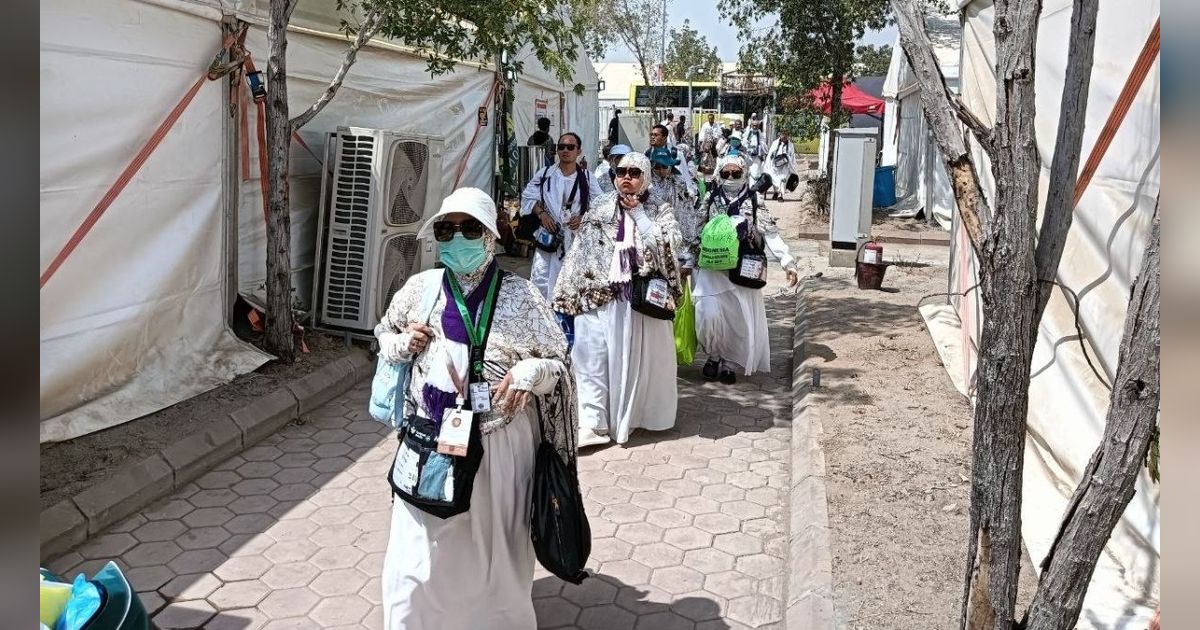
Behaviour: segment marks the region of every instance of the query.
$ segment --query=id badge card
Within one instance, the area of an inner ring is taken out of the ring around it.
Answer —
[[[765,266],[761,260],[750,258],[743,258],[741,267],[740,274],[744,278],[762,279],[765,271]]]
[[[657,278],[649,280],[646,295],[646,301],[655,306],[662,308],[666,308],[669,295],[667,281]]]
[[[469,383],[469,392],[471,404],[471,411],[474,413],[487,413],[492,411],[490,386],[488,382],[487,381]]]
[[[465,457],[467,453],[473,416],[473,411],[457,408],[450,408],[445,411],[438,438],[437,452],[448,455],[460,457]]]

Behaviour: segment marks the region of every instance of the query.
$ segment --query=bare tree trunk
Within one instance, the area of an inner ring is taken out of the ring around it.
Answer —
[[[267,299],[266,348],[284,362],[291,363],[294,359],[294,346],[290,267],[290,218],[288,176],[291,126],[288,113],[286,70],[287,28],[295,0],[271,0],[268,34],[269,50],[267,69],[267,87],[266,118],[268,165],[268,185],[266,285]]]
[[[1159,313],[1160,281],[1160,226],[1158,209],[1156,205],[1150,240],[1143,259],[1142,269],[1131,293],[1118,360],[1118,367],[1103,435],[1070,502],[1059,532],[1043,563],[1043,574],[1025,621],[1029,630],[1071,630],[1077,622],[1089,582],[1105,545],[1131,499],[1150,445],[1158,414],[1160,392],[1159,369],[1160,339]]]

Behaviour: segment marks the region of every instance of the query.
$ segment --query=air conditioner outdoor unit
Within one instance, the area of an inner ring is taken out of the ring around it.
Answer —
[[[322,181],[322,200],[318,226],[314,295],[315,327],[362,336],[371,334],[396,292],[410,276],[435,265],[435,252],[431,239],[417,240],[416,233],[426,218],[436,212],[442,200],[443,139],[435,136],[353,127],[340,127],[327,144],[327,165],[332,159],[332,171],[325,171]]]

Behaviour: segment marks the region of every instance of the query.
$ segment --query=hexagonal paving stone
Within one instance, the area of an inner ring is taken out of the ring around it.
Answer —
[[[335,458],[347,455],[351,452],[352,447],[344,443],[329,443],[327,444],[320,444],[311,452],[320,459]]]
[[[130,533],[135,529],[148,521],[142,514],[134,514],[112,526],[108,530],[109,533]]]
[[[158,589],[159,593],[166,598],[174,600],[190,600],[203,599],[207,597],[222,585],[220,580],[207,573],[192,573],[176,577]]]
[[[214,574],[224,582],[233,582],[258,579],[272,566],[272,562],[261,556],[231,557],[214,570]]]
[[[211,572],[228,559],[219,549],[201,549],[185,551],[169,562],[168,566],[179,575],[194,573]]]
[[[614,538],[598,538],[593,540],[592,547],[591,558],[599,562],[621,560],[630,558],[633,547],[630,543]]]
[[[274,590],[258,605],[258,609],[271,618],[276,619],[302,616],[308,613],[317,603],[321,598],[309,589],[305,588],[290,588],[292,589]]]
[[[717,458],[728,457],[732,451],[727,447],[713,442],[708,444],[703,444],[693,447],[692,454],[701,457],[712,459]]]
[[[223,507],[227,505],[238,498],[238,495],[229,488],[220,488],[216,489],[211,489],[201,490],[189,497],[188,502],[198,508],[206,508]]]
[[[704,589],[729,600],[747,595],[754,595],[756,579],[734,570],[707,575],[704,582]]]
[[[696,496],[686,497],[677,500],[675,505],[676,509],[695,515],[718,512],[720,508],[720,504],[716,501],[706,497]]]
[[[231,538],[231,533],[219,526],[210,527],[189,528],[173,540],[184,550],[215,548]]]
[[[205,624],[205,630],[259,630],[268,622],[267,617],[257,610],[252,608],[222,610]]]
[[[376,510],[363,513],[353,521],[352,525],[363,531],[372,531],[390,529],[391,515],[391,510]]]
[[[767,478],[756,473],[746,471],[727,475],[727,482],[732,485],[747,490],[753,489],[767,485]]]
[[[155,591],[148,591],[146,592],[138,592],[137,595],[143,606],[147,614],[151,617],[166,606],[166,600]]]
[[[714,595],[705,591],[697,591],[684,594],[671,603],[671,611],[693,621],[700,622],[715,619],[720,619],[723,615],[722,609],[724,602],[720,600]]]
[[[664,534],[664,542],[682,550],[688,550],[710,546],[714,537],[710,534],[693,526],[686,527],[674,528],[666,530]]]
[[[254,496],[241,497],[234,501],[228,505],[229,509],[235,513],[241,515],[267,512],[279,502],[267,494]]]
[[[765,461],[769,458],[768,452],[750,447],[743,447],[732,450],[731,456],[740,460],[752,463],[756,462]]]
[[[259,444],[246,450],[241,453],[242,458],[249,462],[258,461],[272,461],[283,455],[281,450],[273,446]]]
[[[182,628],[194,628],[203,627],[207,621],[215,615],[216,611],[209,603],[201,600],[171,603],[155,615],[153,619],[155,625],[159,628],[165,629]]]
[[[743,522],[741,530],[748,534],[764,538],[780,533],[781,529],[780,524],[772,515],[770,509],[767,512],[768,517],[748,520]]]
[[[357,623],[364,618],[373,606],[361,597],[352,594],[326,598],[320,602],[308,613],[312,619],[327,628],[341,625]]]
[[[183,522],[190,527],[198,527],[217,526],[222,525],[234,517],[234,513],[223,507],[210,507],[195,510],[183,517]]]
[[[640,585],[648,582],[651,570],[647,565],[635,560],[618,560],[620,561],[605,562],[600,567],[599,574],[611,578],[616,582],[629,585]],[[643,555],[640,550],[639,556]]]
[[[306,540],[290,540],[278,542],[266,550],[263,555],[274,564],[284,564],[305,561],[313,556],[319,548],[316,544]]]
[[[663,542],[638,546],[635,553],[631,557],[648,567],[654,569],[681,564],[683,552],[674,546]]]
[[[329,429],[317,432],[312,437],[313,440],[321,444],[328,444],[343,443],[351,437],[352,433],[344,429]]]
[[[268,586],[274,589],[286,589],[306,586],[315,579],[320,572],[315,566],[306,562],[292,562],[294,563],[278,564],[270,568],[260,579]]]
[[[218,549],[230,557],[238,557],[260,555],[277,541],[265,533],[234,535],[219,545]]]
[[[365,555],[364,551],[349,545],[323,548],[307,560],[323,572],[338,569],[352,568]]]
[[[248,514],[240,514],[227,522],[222,526],[232,533],[237,534],[245,534],[258,533],[267,531],[276,523],[276,519],[270,515],[265,513],[250,513]]]
[[[655,479],[664,480],[679,479],[683,478],[684,473],[684,469],[671,464],[654,465],[647,466],[643,474],[648,477]]]
[[[385,552],[375,552],[366,554],[363,558],[357,565],[358,569],[367,575],[377,575],[381,574],[385,556]]]
[[[143,543],[133,548],[122,556],[125,565],[132,567],[141,567],[155,565],[164,565],[183,552],[179,546],[169,541]]]
[[[86,559],[103,559],[116,557],[129,550],[138,544],[139,540],[128,533],[110,533],[93,538],[77,550],[80,556]]]
[[[272,461],[252,461],[244,464],[236,469],[236,472],[245,479],[260,478],[271,477],[282,469],[279,465]]]
[[[272,479],[268,478],[260,478],[258,479],[248,479],[234,485],[232,488],[236,493],[242,496],[249,496],[265,494],[269,494],[281,485]]]
[[[348,487],[344,488],[323,489],[310,499],[315,504],[321,507],[343,505],[349,505],[354,499],[358,497],[358,493]]]
[[[196,508],[185,500],[177,498],[165,501],[161,501],[149,508],[142,511],[141,514],[144,518],[151,521],[156,520],[166,520],[179,519]]]
[[[725,479],[725,473],[708,468],[688,469],[684,474],[684,479],[694,481],[702,486],[706,486],[723,483]]]
[[[763,548],[762,541],[756,537],[740,532],[734,532],[717,535],[713,542],[713,547],[736,556],[752,555],[761,552]]]
[[[734,556],[719,550],[708,548],[688,551],[684,556],[683,565],[697,570],[707,575],[733,569],[735,561]]]
[[[663,492],[677,498],[697,496],[701,493],[701,485],[697,482],[686,478],[684,479],[666,480],[659,483],[658,489]]]
[[[323,507],[315,511],[309,518],[313,522],[321,526],[327,526],[343,524],[349,524],[360,515],[359,511],[347,505],[340,505],[336,506]]]
[[[242,480],[242,478],[232,471],[212,471],[202,476],[194,482],[196,486],[202,489],[209,489],[228,488]]]
[[[601,512],[600,518],[607,521],[619,524],[637,522],[642,520],[646,517],[647,511],[645,508],[629,503],[623,503],[605,507]]]
[[[611,603],[616,599],[617,587],[599,576],[584,581],[580,585],[568,584],[564,585],[561,596],[572,603],[584,607]]]
[[[354,542],[354,546],[366,553],[386,551],[390,532],[387,528],[382,530],[365,532]],[[597,531],[593,528],[593,536]]]
[[[642,475],[646,467],[644,464],[627,460],[610,461],[604,465],[604,470],[618,476],[625,475],[637,476]]]
[[[619,525],[617,529],[616,538],[634,545],[638,545],[647,544],[660,541],[662,537],[663,531],[661,527],[642,522]]]
[[[653,613],[640,617],[635,628],[638,630],[692,630],[694,627],[694,622],[673,612],[667,611]]]
[[[667,592],[674,594],[679,594],[700,589],[703,585],[704,575],[690,568],[679,566],[673,566],[653,570],[650,583],[655,586]]]
[[[759,595],[753,595],[730,600],[727,609],[727,617],[752,627],[758,627],[762,625],[782,618],[782,604],[777,600]]]
[[[628,503],[633,494],[629,491],[615,487],[601,487],[590,489],[587,494],[587,498],[602,505],[611,505],[624,503]]]
[[[658,491],[648,491],[635,493],[630,500],[632,504],[643,508],[650,509],[667,508],[673,506],[675,499],[671,495]]]
[[[716,458],[709,460],[708,464],[712,469],[727,473],[737,473],[749,470],[749,463],[743,460],[732,457],[724,457],[722,458]]]
[[[613,604],[608,604],[584,609],[577,619],[575,627],[585,630],[633,630],[637,619],[634,615]]]
[[[720,534],[738,531],[742,523],[738,519],[724,514],[716,513],[710,513],[696,516],[693,525],[698,528],[715,535]]]
[[[783,563],[781,559],[764,554],[756,554],[737,558],[736,565],[737,570],[750,576],[761,579],[767,579],[780,573],[783,569]]]
[[[552,628],[568,626],[573,626],[580,613],[579,607],[559,597],[550,597],[533,600],[539,628]]]
[[[743,500],[745,495],[745,490],[730,484],[724,483],[705,486],[702,490],[701,495],[719,502]]]
[[[353,594],[357,593],[367,581],[367,576],[353,567],[347,569],[324,570],[308,587],[320,595],[328,597],[329,596]]]
[[[274,462],[285,470],[290,469],[294,469],[305,470],[319,459],[309,451],[317,445],[313,443],[307,445],[301,450],[288,452]],[[276,473],[275,478],[282,482],[284,481],[277,476],[281,473]],[[304,442],[307,440],[301,439],[295,442]],[[316,473],[312,473],[314,477]]]
[[[746,500],[765,507],[775,505],[779,505],[782,501],[782,494],[779,490],[768,487],[762,487],[746,491]]]
[[[370,578],[358,591],[358,595],[362,597],[369,602],[377,605],[382,603],[382,580],[378,575]]]
[[[135,591],[154,591],[175,577],[175,573],[163,564],[129,569],[124,571],[125,577]]]
[[[320,527],[317,524],[305,519],[295,519],[293,520],[283,520],[275,524],[267,533],[274,539],[278,541],[301,540],[306,539]]]
[[[317,488],[309,483],[295,482],[297,483],[287,483],[273,490],[270,494],[271,497],[279,501],[290,501],[305,500],[314,495],[318,492]],[[316,476],[314,472],[314,477],[310,477],[310,480]],[[277,477],[284,474],[280,473]]]
[[[660,481],[651,477],[625,475],[616,479],[615,484],[618,487],[635,493],[648,491],[657,489]],[[609,473],[605,473],[601,471],[599,474],[612,475]],[[595,484],[588,484],[594,487]]]
[[[751,519],[763,517],[766,511],[763,506],[744,500],[723,503],[720,509],[722,513],[741,519]]]
[[[685,526],[691,524],[693,516],[685,512],[675,508],[665,508],[651,511],[646,517],[646,521],[651,524],[656,525],[665,529]]]

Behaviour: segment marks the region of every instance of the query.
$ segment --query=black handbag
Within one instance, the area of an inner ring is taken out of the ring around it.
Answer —
[[[752,196],[752,216],[749,223],[746,227],[746,236],[739,240],[738,260],[736,266],[728,271],[731,282],[737,285],[755,289],[760,289],[766,285],[767,256],[761,244],[762,238],[756,239],[751,238],[751,234],[757,230],[757,198]]]
[[[631,308],[635,311],[656,319],[665,320],[674,320],[675,314],[675,305],[670,293],[669,286],[665,278],[659,273],[655,272],[647,276],[635,274],[632,280],[632,289]]]
[[[514,236],[518,239],[529,242],[534,242],[534,234],[541,225],[541,219],[536,215],[532,213],[526,215],[519,215],[517,225],[514,231]]]
[[[470,433],[467,457],[458,457],[437,452],[438,425],[431,420],[417,415],[412,415],[406,418],[398,434],[400,445],[387,479],[394,493],[409,504],[429,514],[445,519],[469,511],[474,480],[484,453],[478,419],[473,421]]]
[[[564,462],[553,444],[546,439],[539,404],[538,416],[542,439],[536,454],[530,509],[530,523],[531,539],[537,560],[545,569],[566,582],[579,584],[590,575],[584,569],[591,550],[591,533],[580,490],[575,459]]]

